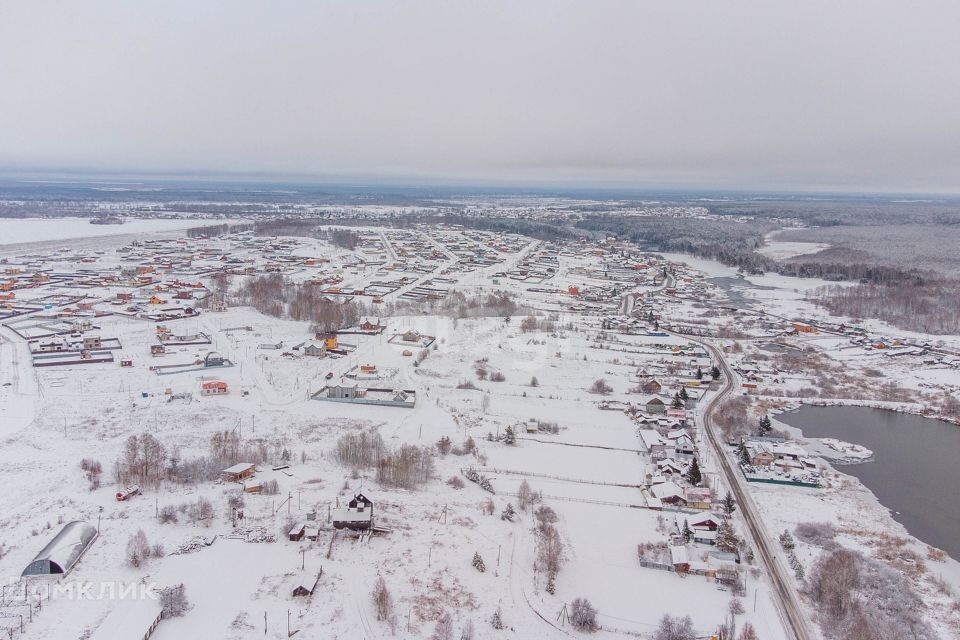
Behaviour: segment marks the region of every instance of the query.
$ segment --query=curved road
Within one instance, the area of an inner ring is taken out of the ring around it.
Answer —
[[[686,339],[701,345],[709,351],[722,372],[723,387],[706,405],[702,413],[704,430],[725,477],[726,483],[739,506],[759,556],[768,570],[779,610],[789,637],[795,640],[815,640],[816,636],[810,632],[806,617],[787,569],[777,552],[776,543],[770,541],[739,471],[732,463],[713,425],[713,414],[721,404],[735,389],[735,376],[719,349],[709,343],[683,335]]]

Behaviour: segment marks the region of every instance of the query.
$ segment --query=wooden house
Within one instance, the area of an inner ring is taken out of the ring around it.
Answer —
[[[381,323],[380,319],[378,317],[375,321],[367,318],[360,323],[360,330],[368,332],[378,332],[382,331],[385,327],[385,325]]]
[[[256,465],[252,463],[238,463],[221,471],[221,476],[224,481],[231,482],[239,482],[251,477],[256,473]]]
[[[773,464],[776,458],[770,447],[766,443],[760,442],[749,442],[746,446],[751,465],[756,466],[769,466]]]
[[[288,539],[293,542],[299,542],[305,537],[306,523],[298,523],[293,526],[288,533]]]
[[[650,379],[645,381],[641,382],[640,387],[640,391],[645,394],[650,395],[654,395],[659,394],[662,389],[662,384],[655,379]]]
[[[359,492],[351,499],[346,508],[337,508],[332,511],[332,523],[335,529],[348,529],[356,531],[362,531],[369,530],[373,525],[373,502]]]

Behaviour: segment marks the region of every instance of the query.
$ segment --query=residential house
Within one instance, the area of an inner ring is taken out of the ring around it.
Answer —
[[[325,357],[327,354],[326,342],[309,342],[304,345],[303,350],[304,355],[312,357]]]
[[[224,395],[228,393],[228,383],[221,381],[210,381],[206,382],[203,382],[201,386],[201,395],[205,396],[220,395]]]
[[[332,523],[335,529],[348,529],[356,531],[360,531],[369,530],[373,525],[373,503],[360,492],[351,499],[346,508],[337,508],[332,511]]]
[[[666,412],[666,404],[659,396],[653,396],[644,400],[643,405],[645,412],[652,414],[662,414]]]

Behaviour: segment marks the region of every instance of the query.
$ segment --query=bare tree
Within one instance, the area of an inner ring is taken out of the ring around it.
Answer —
[[[737,640],[758,640],[758,636],[753,626],[750,622],[746,622],[739,635]]]
[[[738,598],[734,598],[729,602],[728,609],[729,613],[734,616],[739,615],[745,613],[745,609],[742,601]]]
[[[375,606],[378,620],[387,620],[391,614],[393,606],[391,595],[385,582],[382,576],[378,576],[373,589],[371,596]]]
[[[161,524],[173,523],[174,524],[178,522],[177,511],[173,505],[166,505],[160,508],[158,514],[158,519]]]
[[[437,619],[434,631],[431,637],[431,640],[453,640],[453,621],[449,612],[444,611],[442,615]]]
[[[441,456],[446,456],[450,451],[452,447],[452,440],[447,436],[445,435],[440,438],[436,444],[436,447]]]
[[[190,608],[190,604],[187,598],[183,583],[173,586],[160,589],[158,593],[162,608],[162,615],[166,618],[183,616]]]
[[[126,550],[126,558],[129,565],[135,568],[141,567],[151,556],[151,549],[145,533],[142,529],[140,529],[129,538]]]
[[[81,462],[81,469],[85,472],[89,485],[89,490],[93,491],[99,488],[101,484],[102,465],[98,460],[84,458]]]
[[[682,618],[670,616],[669,614],[665,614],[661,619],[657,629],[654,633],[654,640],[695,640],[696,636],[692,620],[689,615]]]
[[[569,617],[571,623],[576,629],[586,632],[593,632],[599,630],[599,624],[597,620],[597,611],[586,598],[576,598],[571,605]]]
[[[612,393],[613,389],[606,381],[605,379],[596,379],[589,389],[589,392],[602,395],[608,395]]]
[[[564,557],[564,546],[557,529],[551,523],[538,528],[539,535],[537,541],[537,567],[545,571],[547,575],[547,581],[546,590],[552,594],[555,590],[555,580],[561,568]]]
[[[523,480],[519,486],[517,495],[518,507],[522,511],[526,511],[531,503],[533,492],[529,484],[526,480]]]

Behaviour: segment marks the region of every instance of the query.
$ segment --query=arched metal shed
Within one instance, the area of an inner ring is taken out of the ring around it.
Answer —
[[[41,550],[22,572],[22,576],[65,574],[69,572],[89,547],[98,535],[96,527],[82,521],[74,521],[65,525],[57,535]]]

